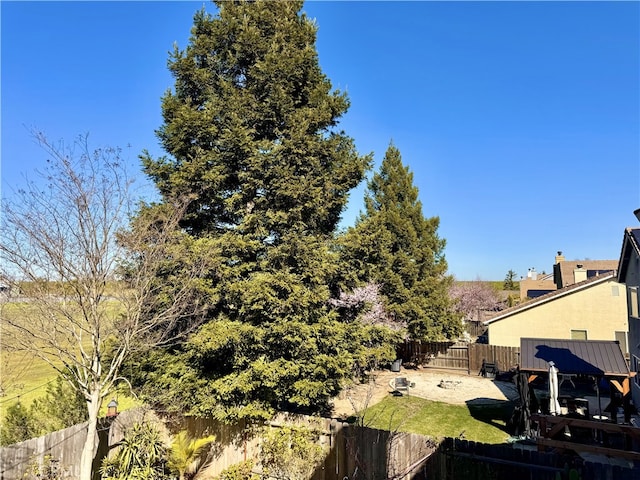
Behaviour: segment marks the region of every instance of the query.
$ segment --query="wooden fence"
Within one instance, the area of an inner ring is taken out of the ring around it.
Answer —
[[[401,480],[420,480],[414,473],[438,447],[433,441],[421,435],[381,430],[344,423],[335,419],[310,417],[300,415],[280,414],[265,425],[267,429],[281,428],[285,423],[309,427],[318,434],[318,442],[325,451],[324,461],[315,469],[312,480],[341,480],[351,478],[376,480],[390,478]],[[20,480],[36,465],[45,466],[47,456],[57,465],[57,478],[66,479],[79,478],[79,460],[86,434],[86,422],[39,438],[0,448],[0,480]],[[210,466],[209,473],[217,475],[224,470],[245,460],[254,460],[256,474],[261,471],[259,461],[263,429],[242,422],[232,425],[205,418],[189,418],[174,423],[173,428],[188,430],[194,436],[213,434],[217,437],[209,454]],[[143,409],[135,409],[123,412],[116,418],[102,423],[99,450],[94,466],[94,480],[100,479],[98,471],[102,458],[115,452],[126,431],[134,422],[152,422],[165,431],[166,427],[153,412]]]
[[[640,478],[640,464],[628,463],[626,467],[612,463],[594,463],[586,461],[577,455],[564,455],[553,452],[538,451],[533,446],[513,445],[491,445],[450,438],[445,438],[438,449],[421,468],[419,473],[421,478],[444,480],[456,480],[462,478],[466,480],[510,480],[514,479],[547,480],[567,480],[578,478],[585,480],[613,479],[618,480],[634,480]]]
[[[27,473],[46,467],[49,461],[56,472],[55,478],[66,479],[75,479],[80,477],[80,458],[87,432],[87,422],[64,429],[46,435],[11,445],[0,447],[0,480],[21,480],[25,478],[42,478],[34,474],[27,477]],[[122,439],[127,428],[135,422],[145,422],[152,421],[160,424],[160,420],[151,410],[138,408],[119,413],[118,417],[100,419],[98,423],[98,449],[93,467],[94,472],[93,479],[100,480],[99,469],[102,459],[107,456],[114,445]]]
[[[507,371],[519,364],[519,348],[474,343],[450,342],[430,342],[408,341],[397,347],[398,357],[402,359],[404,363],[428,368],[447,369],[465,371],[470,374],[480,373],[484,361],[497,364],[500,371]]]
[[[283,422],[313,426],[319,433],[319,443],[325,447],[326,457],[312,476],[312,480],[379,480],[383,479],[406,480],[490,480],[512,479],[516,478],[542,480],[569,480],[576,477],[585,480],[613,479],[628,480],[640,478],[640,466],[636,465],[629,468],[608,464],[588,463],[578,456],[561,455],[553,452],[541,452],[516,445],[493,445],[448,438],[437,444],[430,438],[421,435],[380,430],[354,425],[344,424],[334,419],[322,419],[300,416],[282,415],[273,420],[267,428],[279,428]],[[78,478],[70,467],[76,464],[82,447],[81,442],[68,441],[74,438],[81,439],[86,429],[85,424],[13,446],[0,448],[2,471],[0,478],[4,480],[22,480],[25,469],[40,455],[47,453],[59,461],[65,472],[59,478]],[[215,470],[209,472],[215,475],[230,466],[246,459],[257,459],[260,447],[260,432],[241,425],[232,426],[220,424],[212,420],[192,419],[181,425],[197,435],[207,432],[217,434],[213,455]],[[147,413],[140,415],[123,415],[105,429],[107,443],[111,446],[116,444],[132,421],[155,421]],[[63,453],[55,442],[66,443]]]

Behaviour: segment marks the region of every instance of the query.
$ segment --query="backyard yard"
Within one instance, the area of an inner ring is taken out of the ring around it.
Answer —
[[[358,413],[364,425],[374,428],[412,432],[436,437],[459,437],[487,443],[503,443],[509,436],[505,427],[513,407],[513,401],[519,397],[515,383],[497,381],[487,378],[448,371],[417,369],[397,373],[386,371],[376,372],[370,383],[351,387],[334,400],[334,415],[345,419],[354,418]],[[405,377],[412,386],[407,393],[394,394],[391,382],[396,377]]]

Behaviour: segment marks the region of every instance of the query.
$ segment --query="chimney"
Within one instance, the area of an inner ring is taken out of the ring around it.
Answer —
[[[531,272],[531,279],[533,280],[537,280],[537,273],[534,267],[533,269],[532,267]]]
[[[587,271],[582,264],[578,264],[574,270],[574,283],[578,283],[582,281],[587,280]]]
[[[557,254],[555,258],[555,263],[557,264],[563,261],[565,261],[565,257],[562,255],[562,251],[557,251]]]

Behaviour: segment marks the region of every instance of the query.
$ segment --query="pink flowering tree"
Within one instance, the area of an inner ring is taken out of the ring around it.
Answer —
[[[395,331],[401,331],[406,329],[406,322],[397,321],[386,309],[380,292],[380,285],[373,283],[368,283],[363,286],[354,288],[351,292],[341,292],[338,298],[330,299],[329,304],[340,311],[343,319],[349,322],[357,320],[366,325],[383,326]]]
[[[460,314],[465,321],[482,321],[481,314],[485,311],[493,311],[500,308],[502,303],[497,290],[488,282],[477,280],[470,282],[462,282],[456,281],[449,290],[450,297],[453,301],[455,310]]]

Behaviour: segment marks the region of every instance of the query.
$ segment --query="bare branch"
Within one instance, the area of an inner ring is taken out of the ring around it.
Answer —
[[[90,151],[85,135],[71,145],[52,145],[40,132],[34,132],[35,139],[49,156],[46,168],[3,203],[0,250],[0,278],[18,296],[11,298],[11,309],[4,308],[0,324],[1,344],[43,359],[80,389],[89,404],[90,430],[82,461],[83,479],[94,455],[92,436],[100,405],[121,378],[120,369],[127,356],[138,349],[171,343],[200,325],[208,305],[199,293],[205,274],[211,268],[199,256],[188,250],[187,235],[178,226],[190,199],[179,199],[172,206],[156,207],[143,205],[139,215],[131,222],[134,206],[129,179],[118,149],[108,148]],[[160,280],[174,287],[160,294]]]

